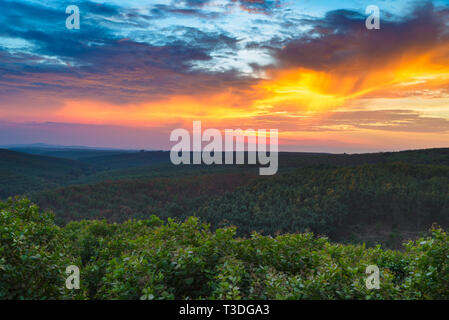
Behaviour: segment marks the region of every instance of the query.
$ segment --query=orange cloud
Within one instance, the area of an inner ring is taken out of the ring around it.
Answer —
[[[358,109],[375,110],[380,107],[376,98],[381,97],[384,104],[396,109],[401,109],[399,104],[404,103],[404,99],[412,100],[421,95],[419,91],[445,88],[449,87],[449,63],[437,58],[449,52],[447,45],[431,49],[425,53],[404,55],[398,59],[379,66],[370,66],[356,70],[350,65],[341,65],[327,71],[302,68],[293,68],[281,70],[271,70],[267,71],[268,79],[261,80],[246,89],[237,89],[229,87],[216,92],[207,91],[202,94],[197,92],[190,95],[169,95],[154,101],[140,103],[116,104],[91,100],[65,100],[60,108],[45,115],[45,120],[98,124],[113,124],[135,126],[154,126],[176,123],[186,123],[188,127],[192,120],[202,120],[213,126],[222,128],[246,125],[276,125],[276,119],[280,119],[277,125],[281,126],[287,119],[291,127],[304,125],[319,124],[320,120],[333,112],[341,109],[347,111],[354,107]],[[449,101],[433,95],[430,99],[440,98],[438,104]],[[440,110],[437,116],[444,117]],[[363,100],[366,103],[356,103]]]

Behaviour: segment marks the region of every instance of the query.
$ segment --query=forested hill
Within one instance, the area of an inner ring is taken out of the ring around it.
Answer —
[[[225,166],[187,165],[175,166],[171,164],[168,151],[141,151],[80,149],[32,147],[21,147],[22,152],[0,149],[0,199],[32,192],[39,190],[46,190],[73,184],[88,184],[112,180],[147,179],[157,177],[178,177],[186,175],[197,175],[220,172],[241,171],[256,169],[248,166]],[[279,153],[279,173],[295,168],[312,167],[329,167],[333,168],[369,164],[400,162],[415,164],[449,165],[449,148],[439,149],[416,150],[410,151],[363,154],[351,154],[287,153],[283,152]],[[53,157],[40,155],[35,153],[50,153]]]
[[[73,160],[81,160],[89,158],[93,158],[97,157],[119,155],[117,154],[135,153],[135,151],[111,150],[84,149],[68,148],[51,148],[47,147],[43,148],[35,147],[11,147],[13,148],[8,148],[8,150],[25,153],[45,156],[54,157]]]
[[[300,167],[321,165],[332,166],[350,166],[366,164],[388,163],[395,162],[402,162],[412,164],[422,164],[445,165],[449,165],[449,148],[433,148],[435,149],[412,150],[396,152],[365,153],[363,154],[324,154],[311,153],[281,152],[279,155],[280,168]]]
[[[91,174],[97,170],[94,166],[82,162],[45,156],[27,154],[4,149],[0,149],[0,199],[6,197],[44,189],[50,189],[68,183],[68,182]]]
[[[284,168],[289,167],[297,167],[321,164],[339,166],[382,163],[401,161],[416,164],[424,164],[449,165],[449,148],[433,148],[435,149],[412,150],[396,152],[362,153],[364,154],[340,154],[318,153],[296,152],[279,152],[280,166]],[[20,147],[16,146],[9,150],[32,154],[43,155],[74,160],[79,160],[85,163],[102,167],[102,169],[113,169],[134,168],[158,164],[170,164],[170,157],[168,151],[150,151],[114,150],[70,148],[66,147],[54,148],[33,146],[31,147]]]
[[[149,179],[122,180],[61,188],[32,194],[31,199],[45,209],[50,209],[55,212],[58,223],[63,224],[72,220],[107,218],[109,221],[122,222],[131,218],[146,219],[154,214],[163,219],[172,218],[182,221],[190,216],[198,216],[202,221],[210,223],[213,229],[225,226],[237,226],[239,235],[248,236],[254,231],[269,235],[310,231],[328,236],[335,240],[377,243],[381,242],[391,247],[399,246],[402,240],[415,237],[435,223],[449,227],[449,166],[413,165],[402,163],[393,163],[336,168],[301,168],[269,177],[261,177],[253,173],[225,173]]]
[[[119,169],[140,167],[153,165],[160,164],[170,164],[170,153],[167,151],[141,151],[137,152],[127,152],[109,155],[104,155],[80,159],[84,162],[89,164],[103,167],[105,169]]]

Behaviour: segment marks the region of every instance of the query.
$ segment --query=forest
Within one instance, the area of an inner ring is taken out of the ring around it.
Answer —
[[[449,298],[449,156],[449,148],[366,154],[280,153],[279,172],[273,176],[259,176],[256,166],[239,165],[219,166],[174,166],[169,161],[169,153],[160,151],[104,150],[31,148],[0,149],[0,299],[445,299]],[[75,265],[81,269],[82,285],[80,290],[71,291],[65,288],[65,267]],[[378,265],[381,277],[381,289],[373,291],[365,287],[365,268],[369,265]]]

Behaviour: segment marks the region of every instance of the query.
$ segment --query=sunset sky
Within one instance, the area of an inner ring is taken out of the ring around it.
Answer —
[[[204,128],[279,129],[280,150],[294,151],[353,152],[386,151],[438,147],[449,147],[449,1],[408,1],[266,0],[185,0],[43,1],[0,1],[0,145],[42,142],[53,144],[125,148],[170,149],[170,131],[182,127],[191,129],[193,120],[201,120]],[[381,30],[368,30],[365,26],[365,7],[376,4],[381,10]],[[66,29],[66,7],[72,3],[80,8],[81,25],[79,30]]]

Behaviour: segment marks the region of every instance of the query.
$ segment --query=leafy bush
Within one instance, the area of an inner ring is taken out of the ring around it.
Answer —
[[[147,220],[131,220],[120,224],[94,220],[68,223],[64,228],[56,227],[51,214],[39,212],[38,208],[25,199],[15,199],[0,204],[0,294],[2,299],[449,299],[449,235],[443,230],[436,227],[432,229],[429,236],[407,243],[403,251],[384,250],[380,246],[368,249],[363,245],[348,245],[331,243],[326,238],[317,237],[310,233],[281,235],[274,237],[254,233],[248,238],[236,238],[236,228],[221,228],[211,231],[209,225],[200,223],[199,219],[192,217],[181,224],[169,219],[166,223],[154,216]],[[69,291],[65,287],[65,267],[71,264],[79,265],[81,272],[81,289]],[[365,270],[368,265],[377,265],[380,270],[380,290],[367,290],[365,283],[366,277]]]
[[[73,259],[69,259],[66,248],[59,241],[61,234],[60,228],[54,225],[52,215],[48,213],[40,213],[37,206],[32,204],[26,199],[16,199],[4,203],[0,202],[0,298],[5,299],[54,299],[62,297],[64,293],[63,284],[65,280],[64,273],[65,267],[72,264]]]

